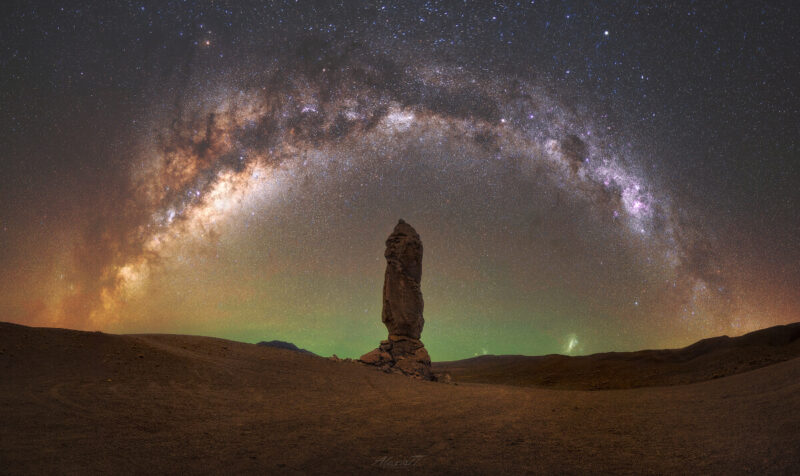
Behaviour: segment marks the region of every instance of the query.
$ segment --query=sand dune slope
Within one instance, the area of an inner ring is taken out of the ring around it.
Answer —
[[[337,362],[295,352],[204,337],[162,335],[122,336],[0,324],[0,472],[10,474],[69,473],[212,474],[251,473],[325,474],[408,473],[436,474],[605,473],[794,473],[800,464],[800,358],[740,374],[689,385],[605,391],[572,391],[484,384],[447,385],[385,374],[353,363]]]
[[[434,371],[449,373],[457,382],[485,383],[581,390],[620,389],[653,386],[677,385],[705,381],[745,372],[776,363],[800,357],[800,322],[760,330],[738,337],[722,336],[703,340],[681,349],[647,350],[632,352],[615,352],[573,357],[561,355],[533,356],[505,355],[497,356],[489,355],[458,361],[434,363]]]

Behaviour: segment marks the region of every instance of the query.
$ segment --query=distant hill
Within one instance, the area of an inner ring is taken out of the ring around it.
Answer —
[[[723,336],[705,339],[681,349],[647,350],[632,352],[614,352],[572,357],[561,355],[532,356],[510,355],[488,355],[458,361],[433,363],[434,373],[448,373],[454,381],[587,390],[616,389],[686,384],[723,377],[748,371],[800,356],[800,322],[763,329],[734,338]]]
[[[290,350],[306,354],[313,355],[317,355],[312,352],[305,349],[298,348],[295,344],[288,342],[277,340],[270,341],[263,341],[256,343],[257,346],[278,348],[283,349]]]

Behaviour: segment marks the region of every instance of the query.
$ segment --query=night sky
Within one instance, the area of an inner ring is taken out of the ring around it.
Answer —
[[[209,335],[250,342],[280,338],[321,354],[355,357],[375,347],[387,332],[380,320],[384,241],[400,217],[417,228],[425,247],[422,284],[426,323],[422,338],[434,361],[484,354],[586,353],[683,346],[710,335],[731,335],[798,320],[800,273],[800,10],[794,2],[723,1],[311,2],[301,0],[260,4],[240,2],[4,2],[0,9],[0,321],[125,333],[156,332]]]

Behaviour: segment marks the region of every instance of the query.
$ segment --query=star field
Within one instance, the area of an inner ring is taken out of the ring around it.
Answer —
[[[794,25],[800,15],[792,4],[749,2],[291,2],[252,4],[216,2],[36,3],[4,6],[0,56],[2,175],[0,179],[0,319],[29,324],[121,332],[195,333],[249,341],[280,338],[322,354],[358,356],[383,334],[380,313],[384,239],[400,216],[418,229],[426,249],[422,286],[426,302],[423,338],[435,361],[485,354],[577,353],[682,346],[709,335],[736,334],[797,319],[799,166],[797,144],[800,102],[793,84],[800,70]]]

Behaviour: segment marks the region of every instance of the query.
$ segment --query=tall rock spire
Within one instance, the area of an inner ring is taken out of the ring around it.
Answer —
[[[430,358],[420,339],[424,323],[423,312],[424,304],[420,285],[421,281],[423,247],[419,235],[411,225],[400,219],[386,242],[385,257],[387,261],[383,291],[382,321],[387,327],[389,334],[388,339],[383,341],[378,348],[362,356],[359,361],[372,365],[376,365],[386,371],[406,374],[433,381]]]
[[[421,280],[423,247],[419,235],[412,226],[400,219],[393,232],[386,241],[385,257],[387,261],[383,291],[383,299],[382,320],[391,335],[401,335],[416,339],[420,338],[424,323],[423,314],[424,305],[420,285]]]

